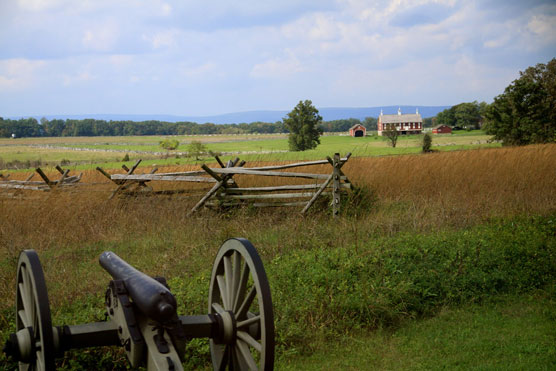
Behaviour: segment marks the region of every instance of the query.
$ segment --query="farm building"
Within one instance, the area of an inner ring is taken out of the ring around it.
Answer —
[[[422,131],[423,120],[417,109],[415,114],[402,114],[400,107],[397,114],[391,115],[384,115],[381,110],[381,114],[379,116],[377,125],[378,127],[378,135],[382,135],[382,131],[386,129],[388,125],[393,125],[399,133],[403,135],[408,134],[420,134]]]
[[[349,132],[350,136],[355,137],[362,137],[366,136],[366,128],[364,125],[360,124],[356,124],[349,129]]]
[[[452,133],[452,129],[449,126],[445,125],[439,125],[435,127],[432,129],[433,134],[450,134]]]

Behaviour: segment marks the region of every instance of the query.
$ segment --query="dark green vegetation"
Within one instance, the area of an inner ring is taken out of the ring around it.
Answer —
[[[494,135],[494,139],[503,141],[505,145],[521,145],[535,143],[544,143],[556,141],[556,57],[546,64],[540,63],[520,73],[520,78],[515,80],[505,89],[504,93],[496,97],[486,111],[487,123],[485,129],[488,134]]]
[[[381,329],[372,333],[363,332],[337,338],[335,343],[327,343],[319,344],[315,352],[310,357],[295,356],[286,358],[280,367],[286,370],[321,370],[325,369],[344,370],[409,370],[467,370],[471,369],[492,370],[552,370],[556,364],[556,349],[553,344],[556,337],[556,304],[554,298],[542,293],[536,293],[529,295],[498,297],[479,304],[467,304],[457,308],[444,308],[434,317],[423,320],[409,320],[397,329]]]
[[[313,149],[321,142],[319,138],[323,131],[318,126],[322,121],[322,117],[318,114],[318,110],[313,106],[311,100],[306,100],[304,101],[300,101],[296,107],[290,112],[284,120],[284,124],[289,132],[288,142],[290,151],[301,151]]]
[[[422,152],[426,153],[431,152],[432,141],[432,137],[430,133],[426,133],[423,135],[422,142]]]
[[[16,120],[0,118],[0,137],[8,138],[15,134],[17,138],[28,137],[67,137],[90,136],[110,136],[165,135],[197,135],[220,134],[224,135],[288,133],[288,130],[282,120],[274,123],[259,122],[232,124],[218,124],[209,123],[199,124],[192,122],[178,122],[174,123],[155,120],[137,122],[133,121],[111,121],[91,119],[76,120],[72,119],[63,120],[59,119],[48,120],[44,118],[39,121],[33,118],[27,118]],[[368,130],[377,130],[376,118],[368,117],[363,121],[353,118],[323,122],[318,125],[320,129],[327,132],[347,132],[354,124],[364,124]]]
[[[478,129],[481,127],[486,108],[488,105],[484,102],[479,103],[475,101],[470,103],[461,103],[443,111],[437,114],[435,118],[435,125],[446,125],[458,129],[464,129],[469,130]]]

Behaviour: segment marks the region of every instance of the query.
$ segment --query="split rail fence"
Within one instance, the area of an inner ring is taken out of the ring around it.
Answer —
[[[12,189],[16,191],[6,196],[16,197],[21,190],[44,191],[49,191],[54,189],[58,189],[72,187],[79,183],[83,174],[81,173],[77,176],[69,176],[69,169],[64,170],[60,166],[56,166],[56,168],[61,175],[59,179],[49,179],[40,168],[36,168],[35,172],[39,175],[42,180],[35,181],[31,180],[34,177],[35,173],[30,174],[25,180],[10,180],[9,176],[0,175],[0,189]]]
[[[281,165],[245,168],[245,161],[241,161],[237,158],[225,164],[215,155],[220,168],[211,168],[204,164],[201,166],[202,170],[194,171],[167,173],[158,173],[155,167],[149,174],[134,174],[141,160],[137,161],[132,168],[123,167],[125,174],[109,174],[100,167],[96,169],[116,185],[110,196],[111,199],[117,195],[135,195],[139,192],[162,194],[184,193],[188,190],[179,190],[155,191],[145,183],[153,181],[213,183],[212,187],[195,205],[187,215],[191,215],[204,206],[221,209],[247,205],[255,207],[303,206],[301,213],[306,213],[319,197],[331,196],[331,200],[334,216],[339,215],[342,191],[349,191],[352,187],[351,183],[341,169],[350,157],[350,152],[342,159],[337,152],[332,158],[328,157],[324,160],[310,161]],[[257,187],[259,186],[240,187],[233,177],[237,175],[248,175],[260,177],[269,177],[292,178],[308,180],[306,184],[297,184]],[[332,168],[330,174],[283,171],[288,169],[320,165],[329,164]]]

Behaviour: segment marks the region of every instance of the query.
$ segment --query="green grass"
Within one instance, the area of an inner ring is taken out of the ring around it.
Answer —
[[[176,151],[163,151],[157,143],[165,137],[144,137],[32,138],[15,141],[11,140],[0,140],[5,146],[0,147],[0,159],[5,163],[19,161],[18,168],[22,169],[27,161],[53,166],[64,160],[69,161],[73,170],[93,169],[99,165],[105,168],[117,168],[121,166],[120,160],[126,153],[118,151],[129,151],[129,155],[132,160],[145,159],[144,165],[177,165],[190,164],[199,162],[186,158],[176,158],[175,153],[187,151],[187,144],[192,140],[200,140],[214,153],[232,153],[222,157],[227,160],[238,156],[247,161],[281,161],[322,159],[337,152],[343,154],[351,152],[353,156],[378,156],[408,154],[421,152],[420,136],[403,136],[399,138],[396,148],[391,148],[383,138],[375,136],[356,138],[344,135],[329,135],[321,137],[321,143],[316,149],[300,152],[288,152],[287,135],[261,135],[257,136],[179,136],[175,137],[181,144]],[[463,131],[453,135],[439,135],[433,137],[433,150],[448,151],[490,147],[499,147],[500,143],[487,143],[489,137],[480,131]],[[83,149],[114,151],[109,152],[79,151],[55,147],[67,147]],[[39,148],[32,146],[47,144],[53,148]],[[213,160],[206,155],[205,160],[209,162]],[[147,153],[132,153],[138,151]]]
[[[542,217],[521,217],[490,222],[470,228],[419,234],[404,232],[389,236],[361,234],[334,246],[331,241],[340,239],[342,232],[329,228],[308,229],[301,226],[290,226],[285,231],[280,224],[254,231],[244,231],[263,255],[273,297],[279,360],[303,370],[322,358],[322,364],[368,365],[371,361],[386,369],[443,367],[482,368],[490,354],[487,367],[502,368],[513,365],[516,354],[528,355],[517,366],[547,365],[554,353],[544,351],[546,338],[554,340],[554,300],[556,296],[556,215]],[[101,320],[103,316],[103,286],[109,279],[96,262],[101,250],[113,250],[139,268],[154,274],[164,275],[181,306],[179,314],[205,314],[212,258],[216,248],[214,242],[209,247],[194,234],[185,243],[180,231],[163,230],[141,237],[129,236],[123,241],[106,241],[89,244],[68,244],[44,252],[40,255],[47,275],[54,324],[59,325]],[[68,369],[87,369],[102,362],[124,368],[126,364],[119,349],[69,352],[59,365],[71,365]],[[542,314],[526,320],[513,320],[514,313],[526,315],[539,310],[520,310],[522,303],[508,305],[510,309],[495,306],[483,313],[481,304],[504,295],[522,296],[545,291],[546,299]],[[206,367],[208,360],[207,342],[194,342],[188,352],[190,367]],[[14,315],[11,306],[0,308],[0,338],[4,340],[13,327]],[[210,232],[214,240],[220,241],[238,233],[233,224],[222,221]],[[180,253],[181,259],[165,261],[166,256],[193,240],[199,245]],[[13,258],[1,261],[2,276],[13,272]],[[542,326],[547,327],[535,337],[525,336],[517,343],[512,334],[532,333]],[[68,268],[73,276],[71,283],[53,278]],[[346,342],[351,343],[353,338],[353,351],[345,352]],[[498,321],[496,311],[510,314]],[[198,228],[203,221],[192,221],[191,228]],[[375,344],[364,354],[364,343]],[[9,365],[0,357],[0,367]],[[295,238],[285,238],[286,234],[295,234]],[[381,352],[393,350],[384,357]],[[336,349],[337,355],[325,347]],[[446,318],[445,308],[451,308]],[[68,292],[68,284],[75,288]]]
[[[550,370],[556,368],[556,303],[554,297],[543,295],[525,295],[517,297],[500,297],[491,299],[488,303],[467,305],[457,308],[445,308],[436,316],[423,320],[409,320],[396,329],[384,329],[371,332],[360,332],[337,338],[332,337],[324,339],[310,356],[285,355],[280,359],[277,368],[283,370],[466,370],[474,369],[487,370]]]

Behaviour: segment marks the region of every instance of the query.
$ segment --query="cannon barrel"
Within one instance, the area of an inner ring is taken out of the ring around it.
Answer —
[[[161,322],[165,322],[172,318],[176,313],[177,303],[172,293],[161,283],[136,269],[112,252],[103,252],[98,260],[100,264],[114,279],[123,280],[131,298],[140,311],[152,319]]]

